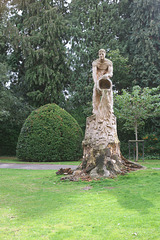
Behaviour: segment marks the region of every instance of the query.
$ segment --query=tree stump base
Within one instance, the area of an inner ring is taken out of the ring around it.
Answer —
[[[123,175],[126,173],[140,169],[143,169],[144,167],[136,163],[129,161],[122,156],[120,150],[120,143],[118,139],[116,127],[116,120],[114,114],[112,114],[112,119],[115,120],[110,122],[113,124],[109,124],[107,120],[103,120],[97,119],[95,114],[87,118],[87,121],[84,141],[82,142],[83,146],[83,158],[82,162],[79,166],[73,173],[72,175],[62,178],[62,180],[70,179],[72,181],[78,181],[79,179],[84,180],[91,181],[92,179],[107,178],[114,178],[119,174]]]
[[[140,165],[141,164],[131,162],[126,159],[121,155],[121,158],[117,157],[117,155],[112,155],[110,154],[110,150],[111,149],[108,148],[104,149],[93,149],[87,158],[83,159],[82,163],[80,164],[76,170],[74,170],[72,175],[69,175],[61,178],[61,180],[80,181],[78,180],[87,181],[98,180],[102,178],[114,178],[118,176],[116,175],[124,175],[132,171],[141,170],[146,168]]]
[[[144,169],[144,167],[136,163],[131,162],[126,159],[121,155],[120,157],[115,154],[111,155],[111,151],[109,147],[108,148],[102,149],[92,149],[89,154],[87,158],[84,158],[82,162],[78,168],[73,172],[72,178],[73,182],[75,180],[77,181],[78,179],[87,180],[89,176],[91,180],[92,179],[109,178],[114,178],[118,175],[123,175],[131,171],[135,171],[140,169]]]

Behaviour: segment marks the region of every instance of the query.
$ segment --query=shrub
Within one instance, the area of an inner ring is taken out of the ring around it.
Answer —
[[[81,145],[82,139],[82,131],[75,119],[67,112],[55,104],[48,104],[43,106],[32,112],[26,120],[21,130],[17,145],[17,157],[22,160],[44,162],[48,161],[52,162],[57,161],[72,161],[77,160],[81,157],[82,153],[82,149]]]
[[[18,139],[18,138],[22,125],[20,126],[15,124],[11,124],[11,122],[6,120],[7,121],[3,121],[0,125],[0,156],[15,156],[16,154],[16,147]]]
[[[146,134],[143,138],[145,141],[145,153],[150,156],[152,156],[152,154],[154,158],[158,159],[160,155],[160,136],[156,133],[149,133],[151,134]]]

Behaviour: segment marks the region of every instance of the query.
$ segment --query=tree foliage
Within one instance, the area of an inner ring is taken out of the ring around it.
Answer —
[[[31,107],[19,96],[19,98],[10,88],[10,73],[11,69],[10,61],[8,61],[8,56],[10,48],[8,39],[5,33],[5,29],[7,25],[8,16],[7,1],[2,1],[0,11],[0,21],[1,19],[0,26],[0,155],[15,155],[16,144],[21,127],[25,119],[31,111]]]
[[[124,90],[123,91],[121,95],[116,95],[115,100],[115,112],[116,116],[120,119],[124,119],[125,123],[123,127],[129,130],[134,130],[135,134],[135,140],[138,140],[138,131],[141,126],[145,124],[145,120],[149,118],[151,116],[153,117],[160,116],[160,93],[159,95],[160,87],[156,88],[148,89],[150,88],[145,88],[142,90],[139,86],[135,86],[130,94],[128,91]],[[136,160],[138,160],[138,145],[136,145],[137,147],[136,156]]]
[[[6,84],[9,80],[8,72],[7,55],[7,51],[8,47],[6,35],[5,37],[4,32],[5,27],[4,26],[6,22],[5,14],[6,12],[6,1],[5,1],[1,3],[0,10],[0,121],[9,114],[8,111],[6,104],[8,97],[8,92],[6,86]]]
[[[11,41],[14,51],[11,55],[11,59],[17,58],[16,63],[17,70],[20,74],[18,78],[18,83],[28,97],[32,105],[39,106],[51,102],[60,103],[63,99],[63,91],[69,82],[69,71],[68,62],[66,56],[65,46],[66,42],[66,22],[63,17],[57,6],[54,2],[48,1],[29,0],[25,2],[21,1],[16,5],[16,11],[13,16],[11,22],[16,25],[13,33],[12,23],[10,26],[10,34],[13,39],[17,38],[18,42],[14,44],[11,38]],[[15,37],[15,32],[17,33]],[[21,11],[21,14],[18,12]]]
[[[130,53],[131,51],[130,60],[132,63],[132,71],[134,83],[139,85],[142,87],[157,87],[160,83],[160,5],[159,1],[155,0],[134,0],[131,6],[132,10],[131,17],[131,25],[130,48]]]

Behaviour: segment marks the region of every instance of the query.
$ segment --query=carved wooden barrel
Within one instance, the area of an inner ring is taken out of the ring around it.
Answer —
[[[104,76],[104,78],[103,76],[100,80],[99,78],[98,85],[99,90],[102,90],[100,91],[105,90],[111,90],[112,86],[112,84],[111,80],[110,80]]]

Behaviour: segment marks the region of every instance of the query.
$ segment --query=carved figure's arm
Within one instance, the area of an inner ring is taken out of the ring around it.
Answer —
[[[108,63],[107,73],[103,76],[106,78],[111,78],[113,75],[113,65],[111,61],[110,63]]]
[[[110,77],[110,79],[113,75],[113,64],[111,63],[108,67],[108,77]]]
[[[97,81],[97,66],[93,65],[92,70],[92,75],[95,85]]]

